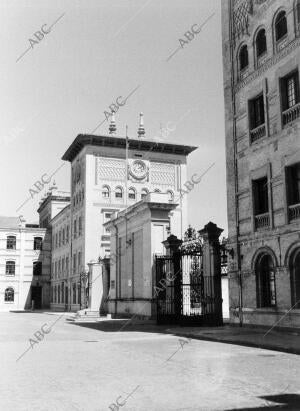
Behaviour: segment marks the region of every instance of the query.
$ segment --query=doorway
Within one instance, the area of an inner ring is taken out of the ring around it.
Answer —
[[[34,302],[34,308],[37,309],[41,309],[42,307],[42,287],[40,286],[32,286],[31,289],[31,300],[35,301]]]

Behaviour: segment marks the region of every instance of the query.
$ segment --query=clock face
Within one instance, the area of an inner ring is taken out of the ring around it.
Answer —
[[[141,160],[136,160],[132,163],[131,168],[131,173],[135,178],[140,179],[144,178],[146,176],[147,170],[146,164]]]

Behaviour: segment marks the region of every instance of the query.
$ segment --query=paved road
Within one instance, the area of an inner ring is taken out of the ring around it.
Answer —
[[[35,410],[125,411],[190,410],[275,409],[294,410],[300,410],[300,357],[296,355],[205,341],[180,339],[174,335],[163,333],[163,329],[155,326],[133,326],[129,324],[120,331],[125,321],[107,321],[89,326],[69,323],[66,316],[42,313],[0,313],[1,328],[0,335],[1,364],[0,381],[0,409],[4,411]],[[38,343],[33,334],[42,328],[49,333]],[[26,354],[17,360],[28,347]]]

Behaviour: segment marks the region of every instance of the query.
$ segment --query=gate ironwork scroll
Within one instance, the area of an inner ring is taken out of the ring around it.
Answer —
[[[155,259],[156,267],[156,279],[155,296],[157,304],[157,320],[158,324],[169,323],[184,325],[222,325],[222,307],[221,284],[221,276],[212,276],[204,272],[203,265],[203,255],[202,250],[192,251],[188,251],[183,248],[171,255],[157,255]]]

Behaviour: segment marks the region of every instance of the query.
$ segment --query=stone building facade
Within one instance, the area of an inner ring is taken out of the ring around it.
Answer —
[[[300,108],[299,83],[300,61],[300,2],[292,0],[223,0],[222,8],[223,63],[225,106],[229,240],[228,247],[230,253],[229,282],[231,321],[272,326],[300,327]]]
[[[0,311],[10,311],[17,310],[49,308],[50,302],[50,277],[51,255],[51,238],[45,228],[41,228],[36,224],[27,224],[23,218],[13,217],[0,217]]]

